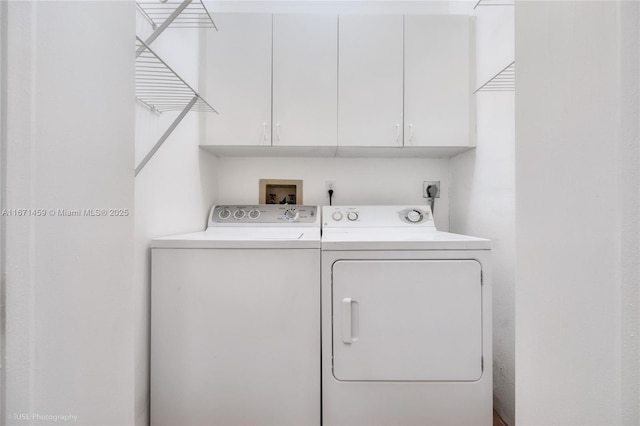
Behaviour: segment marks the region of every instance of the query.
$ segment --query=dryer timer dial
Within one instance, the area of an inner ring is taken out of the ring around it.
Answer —
[[[422,221],[424,217],[422,213],[420,211],[416,210],[412,210],[408,212],[407,212],[405,216],[405,217],[409,222],[414,223],[418,223]]]

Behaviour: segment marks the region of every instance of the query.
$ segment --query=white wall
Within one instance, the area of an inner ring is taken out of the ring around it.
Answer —
[[[0,2],[0,209],[6,208],[6,193],[5,189],[6,173],[6,132],[7,126],[6,107],[7,95],[6,88],[7,84],[6,80],[7,74],[6,70],[7,64],[7,2]],[[6,381],[5,354],[5,326],[6,322],[5,307],[5,280],[0,278],[0,419],[5,419],[5,385]],[[5,265],[6,239],[6,222],[5,217],[0,216],[0,277],[4,277],[6,269]]]
[[[206,219],[209,208],[214,204],[216,193],[216,158],[199,148],[199,113],[190,111],[135,179],[135,279],[134,284],[135,392],[135,424],[148,425],[149,409],[149,336],[150,259],[149,240],[155,237],[203,230],[206,225]],[[169,28],[150,46],[162,59],[190,85],[197,90],[199,77],[199,30]],[[142,159],[179,114],[179,112],[167,112],[160,115],[151,112],[140,104],[136,104],[136,165]],[[137,16],[137,34],[144,40],[152,31],[145,20]]]
[[[517,72],[516,112],[516,231],[517,235],[516,306],[516,395],[518,424],[586,425],[591,424],[638,424],[638,270],[639,170],[638,147],[638,11],[633,2],[539,2],[517,2],[516,9],[516,50]]]
[[[9,2],[7,6],[8,47],[6,136],[2,138],[6,180],[2,181],[7,209],[129,209],[129,215],[124,217],[81,217],[39,216],[6,217],[6,251],[4,255],[6,296],[6,424],[52,424],[53,420],[24,420],[23,416],[78,416],[56,424],[117,425],[130,424],[133,420],[133,334],[131,328],[133,262],[133,146],[134,124],[131,97],[133,90],[134,66],[132,57],[135,7],[133,2]]]
[[[515,409],[515,222],[514,92],[481,92],[476,96],[478,129],[477,133],[478,141],[476,149],[451,158],[450,228],[452,232],[488,238],[492,240],[493,294],[493,357],[494,379],[494,408],[509,425],[514,425]]]
[[[484,84],[514,60],[514,6],[497,6],[479,6],[475,8],[476,24],[476,88]]]
[[[218,199],[220,203],[232,204],[237,203],[258,203],[258,183],[260,178],[275,179],[303,179],[303,200],[305,204],[329,205],[329,201],[326,189],[326,181],[335,181],[334,205],[356,205],[379,204],[383,205],[402,204],[426,205],[426,200],[422,196],[422,183],[426,180],[441,180],[441,198],[436,199],[435,220],[439,230],[449,230],[448,192],[449,194],[448,159],[388,159],[366,158],[219,158],[218,163]]]
[[[621,194],[620,205],[621,212],[619,225],[621,238],[619,252],[621,256],[620,262],[622,330],[622,357],[621,361],[622,379],[622,423],[627,424],[640,424],[640,318],[640,141],[640,2],[625,2],[620,6],[621,66],[621,81],[619,86],[621,97],[621,135],[619,157],[620,161],[618,179]]]
[[[509,426],[515,424],[515,200],[515,167],[514,92],[479,92],[475,95],[477,116],[477,148],[454,157],[450,160],[451,186],[451,232],[487,237],[492,240],[493,291],[493,357],[494,379],[494,408]],[[476,52],[477,88],[514,60],[514,6],[478,6],[476,10]]]

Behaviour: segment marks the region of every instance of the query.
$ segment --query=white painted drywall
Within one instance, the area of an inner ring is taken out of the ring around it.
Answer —
[[[511,63],[514,59],[514,44],[515,40],[514,33],[514,4],[506,6],[480,6],[475,8],[476,24],[476,88],[480,87]]]
[[[494,379],[494,408],[508,424],[514,425],[515,408],[515,223],[514,92],[483,92],[476,95],[477,115],[477,148],[450,159],[450,228],[452,232],[488,238],[492,240],[493,296],[493,357]]]
[[[135,425],[147,425],[149,420],[149,339],[150,257],[149,242],[151,238],[175,234],[199,231],[205,229],[208,210],[214,203],[216,192],[216,158],[199,148],[199,113],[190,111],[135,179],[135,248],[134,315],[135,371]],[[194,89],[198,90],[199,70],[199,29],[175,29],[169,28],[150,47]],[[137,103],[135,107],[136,125],[136,165],[177,117],[178,112],[169,112],[159,115],[151,112]],[[146,22],[137,14],[137,34],[144,39],[151,32]]]
[[[493,290],[493,334],[494,408],[508,424],[515,425],[515,196],[515,167],[514,92],[480,92],[475,95],[477,116],[477,149],[453,157],[450,161],[451,184],[450,197],[451,232],[481,236],[492,239]],[[514,60],[514,6],[480,6],[476,8],[476,64],[479,87]]]
[[[6,138],[7,120],[6,113],[7,91],[6,71],[7,63],[7,2],[0,2],[0,209],[4,209],[6,205],[5,193],[6,169]],[[5,328],[6,324],[5,305],[5,279],[0,277],[0,413],[0,418],[5,419],[5,387],[6,379],[5,352]],[[0,276],[5,278],[6,265],[5,266],[6,255],[6,221],[5,217],[0,215]]]
[[[133,39],[135,6],[133,2],[9,2],[7,6],[8,46],[6,139],[2,139],[6,168],[5,173],[6,209],[45,209],[47,216],[27,216],[6,218],[6,360],[6,424],[52,424],[123,425],[133,423],[133,335],[132,331],[133,227],[133,151],[134,119],[131,98],[134,87]],[[53,216],[49,209],[128,209],[128,216]],[[64,421],[54,416],[78,416]]]
[[[620,89],[621,99],[621,132],[618,182],[620,186],[620,255],[620,272],[622,299],[622,357],[621,361],[622,377],[622,388],[621,415],[623,424],[640,424],[640,338],[640,2],[625,2],[620,5],[621,73]]]
[[[232,204],[237,203],[248,203],[253,204],[258,202],[259,179],[303,179],[303,202],[307,204],[328,205],[329,199],[326,190],[326,181],[335,181],[334,205],[379,205],[407,204],[426,205],[426,200],[422,196],[422,183],[426,180],[441,180],[441,198],[436,199],[435,218],[437,229],[444,231],[449,229],[449,205],[448,159],[392,159],[370,158],[232,158],[218,158],[218,199],[220,203]]]
[[[516,257],[516,409],[518,425],[539,425],[638,424],[638,361],[629,359],[637,353],[638,299],[638,168],[638,58],[637,7],[627,2],[556,2],[539,1],[516,3],[516,51],[517,73],[516,111]]]

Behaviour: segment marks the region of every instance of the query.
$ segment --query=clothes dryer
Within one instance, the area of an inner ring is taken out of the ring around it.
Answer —
[[[364,206],[354,207],[323,207],[322,264],[322,369],[323,422],[324,426],[345,425],[355,426],[386,425],[492,425],[492,361],[490,241],[483,239],[437,231],[430,209],[425,206]]]

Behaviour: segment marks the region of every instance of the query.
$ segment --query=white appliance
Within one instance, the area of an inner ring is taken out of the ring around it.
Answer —
[[[436,231],[429,206],[381,206],[323,207],[322,269],[322,371],[323,425],[377,426],[388,425],[492,425],[492,369],[490,240]]]
[[[320,212],[317,206],[256,205],[252,206],[216,206],[211,209],[207,231],[157,239],[152,242],[151,333],[151,426],[206,425],[320,425]]]

